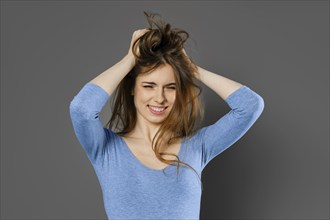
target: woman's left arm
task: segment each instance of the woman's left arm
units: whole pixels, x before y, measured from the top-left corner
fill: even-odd
[[[200,143],[196,144],[197,150],[201,156],[201,170],[203,170],[208,163],[215,157],[238,141],[252,126],[260,116],[264,108],[264,101],[262,97],[247,86],[227,78],[204,69],[196,65],[197,69],[195,75],[198,79],[221,97],[229,106],[232,109],[214,123],[201,129],[198,133]]]
[[[226,100],[228,96],[238,89],[243,86],[242,84],[234,81],[223,76],[214,73],[204,69],[196,65],[197,69],[196,77],[207,86],[210,88],[219,95],[222,99]],[[182,50],[185,55],[188,59],[189,63],[191,60],[187,54],[184,48]]]
[[[198,68],[197,74],[197,78],[207,86],[215,92],[224,100],[226,100],[228,96],[243,86],[242,84],[234,81],[223,76],[214,73],[197,66]]]
[[[261,96],[246,86],[217,74],[211,72],[197,66],[198,68],[197,78],[219,95],[230,106],[231,110],[226,114],[220,118],[213,124],[203,128],[200,133],[202,135],[201,142],[202,150],[201,154],[202,159],[201,166],[203,170],[208,163],[215,157],[238,141],[252,126],[260,116],[264,108],[264,102]]]

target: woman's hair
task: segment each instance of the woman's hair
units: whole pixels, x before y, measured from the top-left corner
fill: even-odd
[[[201,87],[197,84],[199,81],[196,77],[197,67],[189,57],[183,53],[184,44],[190,35],[184,30],[175,28],[171,28],[171,25],[160,20],[156,20],[154,17],[159,14],[144,12],[150,27],[148,32],[138,38],[132,45],[132,51],[136,59],[136,64],[130,71],[121,81],[112,96],[111,103],[112,115],[107,124],[111,128],[117,129],[117,134],[122,135],[126,134],[133,130],[136,124],[137,118],[136,108],[134,104],[134,97],[132,94],[137,76],[141,74],[148,73],[152,71],[161,65],[168,64],[173,68],[176,86],[176,98],[168,117],[163,121],[152,142],[152,147],[157,158],[161,161],[170,165],[173,162],[177,162],[177,172],[180,163],[187,165],[197,173],[190,165],[180,160],[176,154],[160,152],[160,147],[162,143],[169,144],[173,143],[175,140],[193,135],[197,130],[197,121],[202,122],[204,110],[200,99]],[[161,156],[166,154],[175,156],[178,160],[166,160]],[[139,50],[139,55],[137,52],[137,46]]]

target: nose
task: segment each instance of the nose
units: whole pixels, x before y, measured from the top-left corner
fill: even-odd
[[[166,99],[164,92],[162,88],[159,88],[156,92],[155,97],[154,95],[154,100],[158,103],[163,103]]]

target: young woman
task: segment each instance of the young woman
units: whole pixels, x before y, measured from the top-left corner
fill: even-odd
[[[83,87],[70,103],[70,114],[76,136],[84,149],[98,177],[102,189],[105,209],[109,219],[199,219],[202,188],[200,178],[202,171],[211,160],[236,142],[249,130],[264,110],[264,99],[247,86],[206,70],[196,65],[186,53],[183,46],[189,35],[185,31],[171,28],[169,24],[153,21],[155,14],[146,13],[150,28],[137,30],[133,34],[128,52],[120,61],[87,83]],[[201,89],[197,82],[202,82],[216,93],[230,106],[231,110],[212,125],[197,129],[196,121],[204,115],[199,97]],[[98,115],[111,96],[112,98],[112,116],[108,123],[108,127],[103,127]]]

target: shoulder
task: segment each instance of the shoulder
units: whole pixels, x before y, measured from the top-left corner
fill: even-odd
[[[190,142],[197,142],[201,140],[202,140],[203,137],[206,129],[208,127],[204,126],[206,127],[202,127],[198,129],[189,136],[186,137],[186,140]]]

